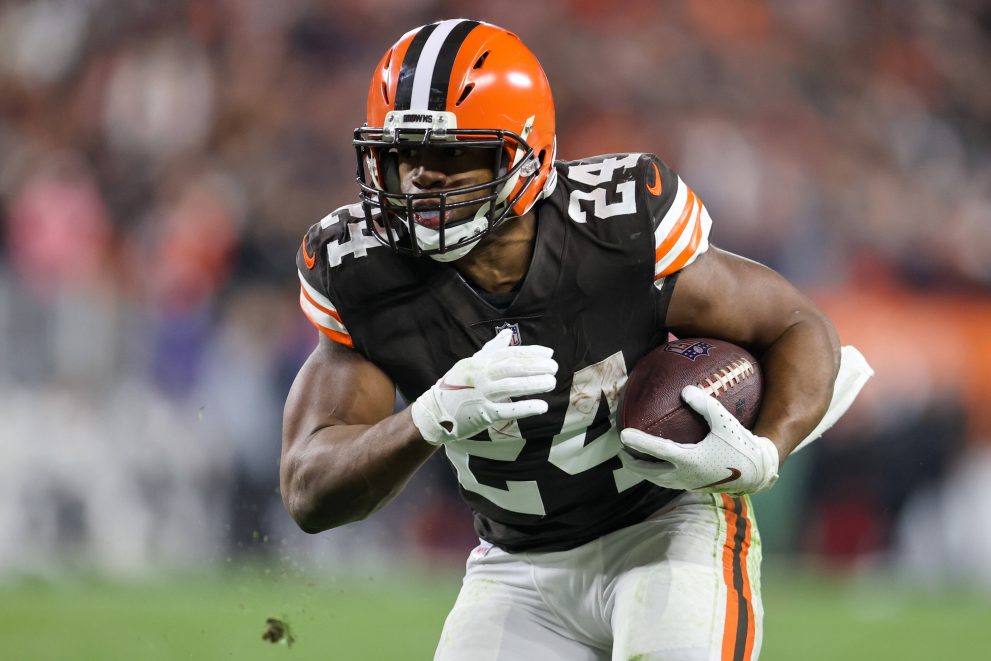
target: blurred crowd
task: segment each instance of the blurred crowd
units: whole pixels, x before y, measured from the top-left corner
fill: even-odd
[[[853,0],[633,0],[616,5],[588,0],[525,2],[262,0],[13,0],[0,5],[0,465],[0,570],[41,571],[75,565],[130,572],[298,548],[395,549],[398,542],[428,557],[461,556],[471,545],[471,528],[446,467],[431,464],[398,503],[375,520],[317,543],[292,530],[279,502],[277,473],[282,403],[296,370],[317,339],[298,307],[294,256],[305,228],[334,208],[355,200],[352,129],[362,123],[369,76],[381,53],[406,29],[441,18],[467,15],[516,31],[542,61],[556,96],[560,158],[616,151],[655,151],[698,191],[714,218],[714,243],[771,265],[822,303],[837,321],[844,342],[858,344],[879,373],[847,420],[795,467],[796,478],[782,491],[790,506],[766,523],[779,547],[849,564],[881,561],[951,578],[991,552],[989,515],[972,504],[990,495],[991,415],[983,404],[991,394],[991,293],[991,6],[981,0],[857,2]],[[945,549],[930,539],[937,525]]]

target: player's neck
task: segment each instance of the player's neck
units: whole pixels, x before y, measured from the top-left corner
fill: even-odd
[[[519,218],[509,220],[481,241],[479,245],[465,256],[452,264],[462,275],[484,291],[495,293],[512,291],[522,279],[528,270],[536,239],[536,214],[532,211]]]

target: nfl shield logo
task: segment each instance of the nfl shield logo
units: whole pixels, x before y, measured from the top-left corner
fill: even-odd
[[[497,334],[506,329],[510,329],[512,332],[512,336],[510,344],[512,346],[518,346],[522,344],[522,341],[518,324],[507,322],[503,324],[495,327],[496,334]]]
[[[708,355],[713,346],[703,341],[680,340],[667,343],[665,347],[664,352],[675,353],[693,361],[698,357],[704,355]]]

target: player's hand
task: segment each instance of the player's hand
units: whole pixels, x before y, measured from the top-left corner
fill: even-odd
[[[522,397],[551,391],[555,388],[558,365],[552,358],[552,349],[540,345],[511,346],[512,331],[507,329],[500,332],[471,357],[460,360],[442,378],[411,405],[413,421],[426,441],[436,445],[469,438],[497,423],[546,413],[548,403],[537,398],[511,402],[511,397]]]
[[[661,463],[638,459],[628,452],[621,452],[620,457],[624,467],[647,480],[662,487],[703,492],[756,493],[770,488],[778,479],[779,456],[777,448],[769,439],[755,435],[744,427],[716,398],[709,396],[699,387],[689,386],[682,390],[682,397],[689,406],[704,417],[710,428],[710,433],[697,444],[682,444],[630,428],[621,431],[621,442],[625,447],[667,462]]]

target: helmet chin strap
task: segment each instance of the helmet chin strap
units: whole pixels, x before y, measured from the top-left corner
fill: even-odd
[[[481,233],[488,228],[488,220],[486,216],[491,204],[487,201],[477,210],[473,219],[460,225],[445,229],[445,245],[452,245]],[[423,227],[416,227],[416,241],[421,250],[437,250],[440,246],[440,231]],[[442,253],[435,253],[428,255],[436,261],[445,263],[457,260],[466,255],[480,242],[475,241],[453,249],[449,249]]]

